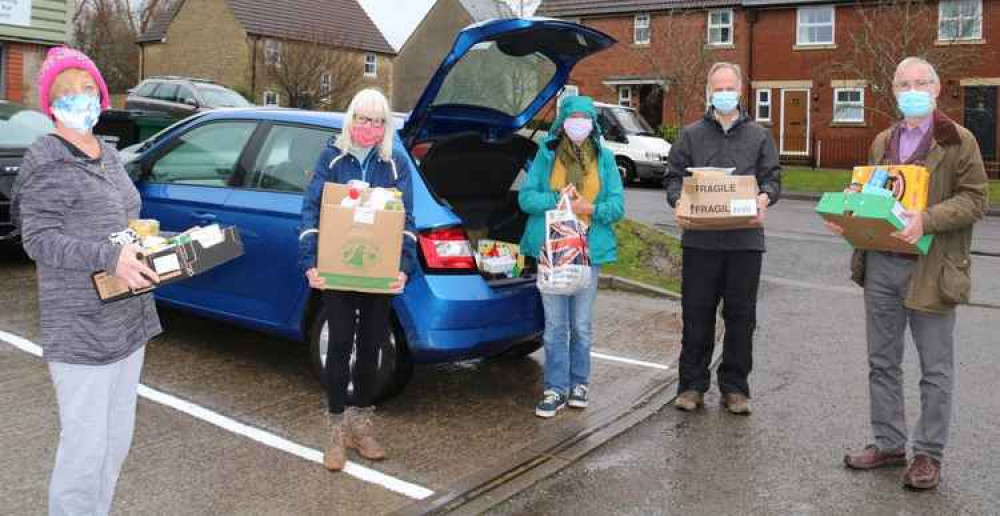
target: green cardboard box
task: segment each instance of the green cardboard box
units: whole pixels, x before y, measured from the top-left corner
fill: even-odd
[[[906,225],[903,206],[893,197],[862,193],[831,192],[823,195],[816,207],[817,213],[826,220],[837,224],[844,228],[844,237],[854,248],[912,254],[926,255],[933,239],[933,235],[925,235],[914,245],[892,236],[892,233],[903,229]]]

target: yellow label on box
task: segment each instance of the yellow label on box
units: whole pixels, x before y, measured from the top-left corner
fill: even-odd
[[[888,169],[888,179],[884,188],[890,191],[893,195],[907,210],[923,211],[927,206],[930,174],[926,167],[915,165],[883,165],[879,166],[864,166],[854,167],[852,175],[852,184],[865,185],[877,168]]]

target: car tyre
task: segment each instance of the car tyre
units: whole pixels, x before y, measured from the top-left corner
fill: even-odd
[[[412,376],[414,365],[406,343],[405,334],[393,315],[391,321],[392,328],[389,340],[381,345],[377,373],[375,401],[380,402],[398,395],[405,387]],[[311,367],[313,373],[325,388],[326,381],[324,373],[329,332],[327,326],[328,322],[323,309],[317,309],[314,314],[309,326],[309,347]],[[348,400],[353,399],[353,388],[349,385]],[[354,357],[352,352],[351,369],[353,377]]]
[[[634,164],[626,158],[616,157],[616,165],[623,185],[626,186],[630,185],[636,181],[636,173]]]
[[[527,357],[539,349],[544,345],[540,336],[539,338],[533,339],[516,344],[502,354],[504,356],[518,358]]]

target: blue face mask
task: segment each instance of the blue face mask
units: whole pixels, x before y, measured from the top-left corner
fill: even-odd
[[[74,94],[60,97],[51,104],[53,116],[66,127],[77,132],[86,133],[90,132],[96,124],[100,115],[100,100],[98,96],[90,94]]]
[[[723,114],[728,114],[737,108],[739,100],[739,93],[734,91],[721,91],[717,92],[713,92],[711,98],[711,104],[715,109],[717,111]]]
[[[902,92],[897,95],[897,104],[899,109],[906,118],[919,118],[924,117],[930,114],[934,108],[935,104],[934,100],[929,92],[913,90],[908,90]]]

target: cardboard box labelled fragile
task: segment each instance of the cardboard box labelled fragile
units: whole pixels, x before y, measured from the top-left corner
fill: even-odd
[[[93,273],[92,279],[99,298],[106,303],[149,292],[159,286],[165,285],[201,274],[217,266],[241,256],[244,252],[243,245],[238,229],[232,226],[221,229],[221,239],[212,241],[193,240],[146,255],[142,257],[148,267],[158,274],[159,280],[157,285],[142,289],[133,290],[122,280],[104,271]]]
[[[317,263],[318,274],[325,280],[325,289],[375,293],[392,293],[390,286],[398,277],[406,212],[367,209],[362,207],[343,207],[340,202],[348,195],[349,188],[345,185],[328,182],[324,187],[320,217]]]
[[[722,230],[756,228],[761,226],[754,221],[757,215],[757,198],[759,191],[755,176],[739,175],[728,175],[699,170],[684,179],[681,196],[675,208],[677,218],[686,223],[686,230]]]
[[[902,204],[889,196],[860,193],[850,193],[833,192],[825,193],[815,209],[824,219],[839,225],[844,229],[844,238],[854,247],[860,249],[924,255],[928,252],[934,235],[925,235],[915,244],[911,244],[892,235],[892,234],[905,228],[907,221]]]

